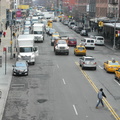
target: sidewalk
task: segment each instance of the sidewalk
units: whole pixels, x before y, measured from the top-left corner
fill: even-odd
[[[2,120],[2,118],[6,102],[7,98],[10,85],[12,77],[12,64],[14,63],[15,59],[10,59],[11,53],[8,53],[8,47],[12,46],[10,45],[11,35],[10,29],[9,26],[7,30],[5,30],[6,34],[6,35],[5,39],[2,35],[0,49],[0,56],[2,56],[2,67],[0,67],[0,90],[2,93],[2,95],[0,101],[0,120]],[[6,66],[5,63],[5,53],[3,53],[3,47],[6,47],[7,48],[7,52],[6,52],[7,54],[6,57],[7,55],[6,60]],[[13,43],[14,45],[14,41],[13,39]],[[6,70],[6,75],[5,73]]]

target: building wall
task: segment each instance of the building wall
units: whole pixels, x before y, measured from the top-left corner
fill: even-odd
[[[105,17],[107,13],[108,4],[108,0],[96,0],[96,12],[95,17]]]
[[[4,30],[5,29],[6,19],[6,9],[9,9],[10,7],[10,1],[8,0],[1,0],[0,3],[0,30]]]

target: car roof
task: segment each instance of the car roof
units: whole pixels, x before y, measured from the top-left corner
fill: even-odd
[[[85,38],[83,39],[90,40],[94,40],[96,39],[90,38]]]
[[[84,56],[84,58],[95,58],[92,56]]]
[[[105,38],[102,36],[94,36],[98,38],[98,37],[101,38]]]
[[[75,39],[77,38],[71,37],[68,38],[71,39]]]

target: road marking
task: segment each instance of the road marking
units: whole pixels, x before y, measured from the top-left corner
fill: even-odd
[[[116,120],[120,120],[120,117],[118,115],[109,103],[104,97],[103,100],[105,104],[109,110]],[[88,81],[96,92],[98,93],[99,90],[94,83],[90,78],[88,74],[83,70],[82,71],[81,67],[79,67],[80,70]],[[79,66],[78,63],[79,62],[75,62],[76,65]]]
[[[74,104],[73,107],[76,115],[78,115],[77,109],[76,108]]]
[[[57,63],[57,68],[59,68],[59,65]]]
[[[102,69],[104,68],[99,65],[100,69]]]
[[[64,84],[66,84],[65,80],[63,79],[62,79]]]
[[[116,80],[114,78],[114,80],[120,87],[120,83]]]

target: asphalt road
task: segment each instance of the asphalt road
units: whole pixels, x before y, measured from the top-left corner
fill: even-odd
[[[96,46],[95,50],[87,50],[87,55],[91,55],[95,57],[97,62],[97,71],[91,70],[81,70],[78,63],[79,57],[74,56],[73,50],[74,48],[70,46],[70,55],[55,55],[53,50],[53,46],[51,46],[50,41],[50,37],[46,35],[44,43],[35,43],[39,48],[39,55],[36,59],[36,64],[29,67],[30,71],[28,76],[13,76],[9,93],[3,117],[3,120],[9,120],[13,119],[20,120],[97,120],[115,120],[119,120],[120,110],[120,93],[119,95],[120,88],[119,84],[114,80],[114,74],[107,73],[103,68],[103,63],[108,60],[114,58],[120,62],[119,53],[112,51],[104,46]],[[62,35],[67,35],[72,37],[76,37],[79,44],[81,36],[77,34],[66,26],[65,26],[58,22],[54,23],[54,28]],[[102,87],[107,97],[107,100],[104,99],[105,107],[99,106],[99,109],[94,109],[97,102],[97,90]]]

